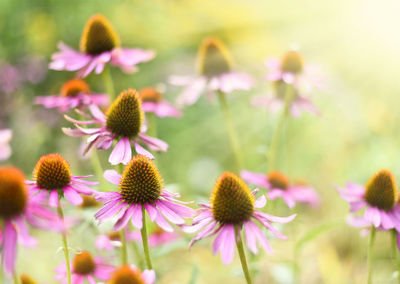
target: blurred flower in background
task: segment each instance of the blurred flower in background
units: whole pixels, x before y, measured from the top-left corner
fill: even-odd
[[[12,138],[12,130],[10,129],[0,129],[0,161],[3,161],[8,159],[11,155],[11,148],[9,144]]]
[[[142,101],[142,107],[144,112],[150,112],[154,113],[159,117],[173,117],[178,118],[182,116],[181,111],[176,108],[171,104],[167,101],[165,99],[162,93],[154,87],[146,87],[139,90],[140,97]]]

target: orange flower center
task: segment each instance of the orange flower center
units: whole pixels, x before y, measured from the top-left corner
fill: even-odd
[[[73,79],[64,83],[61,88],[61,96],[66,97],[74,97],[81,93],[86,94],[90,93],[90,89],[87,83],[84,81],[80,79]]]
[[[392,173],[388,170],[381,170],[371,177],[366,186],[365,199],[370,205],[378,207],[380,209],[388,211],[393,208],[397,200],[397,187],[395,179]]]
[[[92,256],[89,252],[85,251],[84,251],[79,254],[76,255],[73,262],[73,268],[75,273],[82,275],[92,274],[95,271],[96,265]]]
[[[33,174],[36,181],[39,187],[49,190],[58,189],[62,189],[70,183],[71,179],[71,171],[69,163],[66,161],[64,157],[59,154],[48,154],[41,157],[36,164]]]
[[[268,181],[271,185],[272,188],[276,188],[284,190],[288,189],[289,187],[290,182],[288,178],[280,172],[278,171],[270,171],[268,174]]]
[[[0,168],[0,217],[5,219],[12,218],[19,215],[23,213],[25,209],[28,197],[26,188],[25,183],[25,177],[23,173],[18,169],[14,167],[10,167],[6,166]]]
[[[224,73],[231,71],[231,58],[228,50],[224,44],[220,40],[213,38],[206,38],[200,47],[198,54],[198,65],[199,73],[206,76],[210,77],[217,76]]]
[[[109,284],[145,284],[145,282],[139,270],[134,271],[136,270],[131,269],[128,265],[126,265],[117,269],[113,274],[111,278],[108,283]]]
[[[295,74],[300,73],[303,69],[303,59],[299,52],[295,51],[288,51],[283,57],[281,63],[281,70],[284,72],[290,72]]]
[[[139,92],[142,102],[152,102],[156,103],[160,102],[163,98],[163,95],[159,92],[158,92],[156,88],[150,87],[145,87],[147,88],[142,88]]]

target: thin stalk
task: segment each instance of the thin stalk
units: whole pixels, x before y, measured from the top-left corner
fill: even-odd
[[[240,235],[240,231],[238,227],[236,225],[235,228],[235,237],[237,238],[236,243],[237,248],[239,255],[242,267],[246,280],[247,284],[251,284],[252,282],[246,259],[245,252],[243,246],[243,239]]]
[[[219,91],[218,93],[218,97],[220,104],[222,112],[223,112],[225,123],[228,133],[231,145],[234,155],[237,171],[240,171],[242,168],[242,161],[240,151],[240,145],[238,141],[237,135],[234,127],[229,108],[226,99],[226,94],[223,93]]]
[[[125,229],[122,229],[120,233],[121,237],[121,245],[122,243],[121,250],[121,259],[122,265],[124,265],[128,263],[127,246],[126,240]]]
[[[110,97],[111,102],[114,101],[115,97],[115,92],[114,85],[110,70],[109,66],[105,66],[103,73],[103,79],[105,86],[106,91],[107,93]]]
[[[104,188],[104,182],[105,184],[103,173],[104,172],[97,152],[96,149],[92,149],[91,153],[90,154],[90,160],[94,171],[100,183],[100,187],[100,191],[102,191],[101,189]]]
[[[294,93],[293,86],[289,84],[286,84],[285,87],[284,104],[284,108],[282,112],[277,125],[273,133],[271,140],[270,146],[268,149],[267,155],[268,163],[268,169],[273,171],[276,167],[276,156],[278,151],[279,139],[281,135],[281,132],[284,126],[285,122],[286,119],[289,114],[291,101],[293,100]]]
[[[135,257],[136,262],[140,268],[141,267],[143,266],[143,258],[141,257],[141,253],[139,249],[138,244],[135,242],[131,242],[133,250]]]
[[[157,126],[156,115],[154,113],[148,112],[150,113],[146,113],[146,116],[148,120],[148,130],[147,132],[149,136],[156,138],[157,136]]]
[[[400,263],[398,250],[397,245],[397,233],[395,229],[392,229],[391,233],[392,239],[392,251],[395,264],[395,268],[397,271],[397,277],[399,284],[400,282]]]
[[[142,225],[141,234],[143,245],[143,246],[145,257],[147,268],[147,269],[151,270],[152,269],[152,265],[150,255],[148,240],[146,224],[146,212],[144,207],[142,204],[142,220],[143,218]]]
[[[372,283],[372,275],[373,257],[373,247],[375,238],[376,230],[374,226],[372,226],[370,236],[368,248],[368,268],[367,283],[370,284]]]
[[[13,279],[14,277],[14,284],[21,284],[20,278],[17,272],[14,272]]]
[[[69,252],[67,238],[67,232],[62,232],[62,240],[64,255],[66,264],[67,282],[69,284],[71,284],[71,270],[70,265]],[[61,206],[61,202],[59,200],[59,203],[57,209],[58,214],[63,223],[64,223],[64,216],[63,211]]]

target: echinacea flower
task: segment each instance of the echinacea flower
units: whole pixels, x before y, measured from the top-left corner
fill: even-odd
[[[21,274],[20,277],[20,283],[23,284],[37,284],[37,283],[33,278],[26,274]]]
[[[319,196],[313,188],[307,185],[299,183],[292,183],[287,176],[278,171],[271,171],[267,174],[257,173],[245,170],[241,170],[241,177],[247,182],[266,189],[268,190],[267,194],[267,198],[271,200],[281,197],[288,206],[289,208],[293,208],[297,202],[302,203],[306,203],[312,206],[318,206],[320,202]]]
[[[118,219],[113,229],[118,231],[126,227],[130,220],[134,227],[142,230],[144,216],[141,214],[147,211],[152,222],[156,222],[162,229],[169,232],[173,231],[172,226],[164,219],[166,218],[172,223],[180,225],[185,223],[184,218],[190,218],[192,215],[192,209],[182,205],[175,197],[179,197],[179,194],[170,193],[164,189],[163,179],[155,165],[150,159],[142,155],[136,155],[126,167],[121,175],[114,170],[109,170],[105,171],[104,177],[112,183],[118,185],[118,192],[101,192],[97,193],[96,198],[104,203],[104,207],[97,212],[95,216],[100,222],[117,214]]]
[[[0,235],[2,250],[2,261],[5,271],[11,274],[15,272],[15,267],[17,248],[17,239],[22,245],[29,246],[33,246],[37,243],[33,237],[29,235],[29,231],[26,222],[41,229],[48,230],[62,231],[64,229],[56,213],[47,209],[42,205],[42,201],[40,197],[32,195],[27,189],[25,183],[25,176],[20,170],[14,167],[2,167],[0,170],[0,220],[4,226]]]
[[[164,99],[163,94],[153,87],[145,87],[147,88],[142,88],[139,92],[142,103],[142,107],[144,112],[151,112],[155,114],[159,117],[173,117],[178,118],[182,116],[181,111],[174,107],[174,106]]]
[[[340,196],[350,204],[351,217],[349,224],[354,227],[370,227],[372,226],[379,230],[386,230],[395,229],[400,233],[400,206],[397,202],[397,186],[393,174],[388,170],[383,169],[377,172],[371,177],[365,186],[352,183],[347,183],[346,187],[343,188],[339,187],[338,189]],[[355,215],[354,212],[361,210],[365,208],[363,215]]]
[[[202,93],[206,90],[210,98],[217,92],[230,93],[236,90],[250,90],[253,84],[253,80],[248,74],[237,72],[232,70],[232,61],[229,53],[225,45],[220,40],[213,38],[206,38],[200,47],[198,54],[198,70],[199,76],[173,76],[169,79],[171,84],[179,86],[184,86],[184,89],[177,100],[178,105],[185,106],[194,104],[199,98]]]
[[[97,185],[97,182],[83,180],[85,178],[92,177],[92,175],[84,176],[73,176],[71,173],[71,169],[69,164],[65,158],[59,154],[52,154],[43,155],[36,164],[33,173],[33,181],[27,181],[30,190],[40,196],[49,196],[48,202],[51,207],[57,207],[59,204],[59,197],[64,197],[71,203],[76,206],[83,204],[83,197],[79,194],[90,195],[95,194],[95,190],[86,185]]]
[[[35,98],[35,103],[43,105],[46,108],[59,108],[60,112],[65,112],[71,109],[77,108],[84,109],[90,104],[94,104],[100,106],[107,105],[109,102],[109,98],[107,94],[97,94],[91,92],[88,84],[84,81],[80,79],[73,79],[64,83],[61,88],[60,94],[56,95],[44,96],[39,96]]]
[[[60,51],[52,55],[52,61],[49,65],[50,69],[59,70],[78,71],[78,77],[85,77],[90,74],[94,69],[95,74],[100,74],[108,63],[114,66],[118,66],[125,72],[133,72],[137,70],[136,64],[149,61],[153,59],[156,54],[152,51],[140,49],[121,48],[119,36],[105,17],[99,14],[95,14],[87,22],[83,31],[80,42],[80,51],[75,50],[63,43],[58,44]]]
[[[11,142],[12,134],[12,130],[8,129],[0,129],[0,161],[3,161],[8,159],[11,155],[11,148],[9,144],[10,140]]]
[[[288,94],[286,92],[286,88],[290,88],[290,86],[282,80],[273,82],[274,88],[274,93],[269,95],[262,95],[253,97],[251,101],[252,106],[258,108],[266,108],[272,112],[276,112],[283,108],[285,104],[285,98]],[[290,113],[293,117],[297,117],[303,112],[307,112],[316,115],[320,114],[319,110],[315,107],[311,100],[305,96],[301,95],[299,90],[297,88],[293,88],[293,94],[289,102],[289,109]]]
[[[94,258],[91,253],[87,251],[83,251],[76,255],[71,263],[71,275],[72,284],[82,284],[86,280],[91,284],[97,284],[95,278],[102,280],[108,280],[113,272],[115,268],[114,266],[107,264],[99,257]],[[67,284],[67,273],[65,263],[55,269],[57,274],[55,277],[56,280],[62,280],[62,284]]]
[[[156,277],[155,272],[152,270],[144,270],[143,272],[139,270],[139,269],[132,265],[125,265],[118,268],[113,272],[112,276],[107,283],[108,284],[125,284],[129,283],[136,284],[151,284],[155,283]]]
[[[272,226],[271,222],[282,223],[287,223],[291,221],[295,218],[296,214],[286,217],[278,217],[265,213],[260,212],[255,208],[263,208],[266,204],[266,197],[263,195],[257,199],[254,197],[258,190],[251,191],[244,181],[234,174],[230,172],[226,172],[218,178],[213,190],[209,204],[200,204],[201,209],[198,210],[198,215],[194,218],[191,226],[184,227],[184,232],[191,233],[201,230],[190,242],[190,246],[200,239],[214,235],[217,235],[213,244],[213,250],[214,254],[221,253],[221,258],[224,264],[229,264],[233,258],[236,242],[241,239],[241,231],[244,230],[248,248],[254,253],[258,252],[257,242],[269,253],[273,252],[267,239],[254,221],[255,220],[268,229],[272,234],[281,239],[287,238]]]
[[[132,156],[131,141],[137,153],[145,155],[153,159],[153,155],[144,149],[137,141],[140,141],[154,151],[167,151],[169,145],[158,139],[150,137],[145,134],[146,128],[144,124],[144,114],[142,108],[141,101],[136,90],[129,89],[122,92],[112,104],[105,115],[102,113],[97,106],[93,105],[89,106],[92,115],[86,115],[89,121],[79,121],[67,116],[65,118],[76,125],[77,129],[63,128],[63,132],[67,135],[72,136],[84,136],[89,135],[88,144],[85,152],[89,151],[91,147],[95,147],[99,149],[109,149],[112,145],[114,140],[117,141],[116,145],[109,158],[109,162],[113,165],[121,163],[126,165],[131,160]],[[81,125],[98,124],[98,128],[82,128]]]

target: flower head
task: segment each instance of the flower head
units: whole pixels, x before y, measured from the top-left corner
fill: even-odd
[[[339,193],[343,199],[349,202],[351,214],[348,220],[350,225],[354,227],[369,227],[373,226],[380,230],[384,230],[395,229],[400,232],[400,206],[397,202],[397,185],[394,176],[389,170],[383,169],[374,174],[369,180],[365,186],[349,183],[343,188],[338,188]],[[356,215],[352,214],[365,208],[364,215]]]
[[[214,254],[221,253],[221,257],[224,264],[229,264],[232,260],[235,248],[235,242],[241,238],[240,230],[244,229],[248,248],[254,253],[258,253],[257,242],[268,252],[272,254],[272,250],[266,238],[253,220],[257,220],[262,225],[272,232],[277,238],[286,239],[286,237],[276,230],[271,224],[272,222],[285,223],[292,221],[296,215],[292,215],[288,217],[277,217],[258,211],[257,208],[265,207],[266,201],[264,194],[256,200],[255,195],[258,190],[251,191],[244,181],[234,174],[229,172],[226,172],[218,178],[213,190],[209,204],[201,204],[197,217],[194,218],[192,226],[185,226],[183,230],[189,233],[200,231],[191,241],[190,246],[200,239],[214,235],[217,235],[214,241],[213,248]]]
[[[37,282],[32,278],[28,275],[26,274],[22,274],[20,277],[21,284],[37,284]]]
[[[72,284],[78,284],[82,283],[86,280],[90,283],[96,283],[95,278],[97,278],[101,280],[105,280],[109,279],[114,269],[114,266],[105,263],[100,257],[94,258],[90,252],[86,251],[83,251],[76,255],[71,263]],[[57,274],[55,278],[57,280],[62,280],[63,284],[67,283],[67,273],[65,263],[56,269]]]
[[[139,269],[132,265],[125,265],[118,268],[113,272],[112,276],[107,283],[108,284],[128,284],[126,283],[133,284],[152,284],[154,283],[156,278],[155,273],[153,270],[144,270],[142,273]]]
[[[86,82],[81,79],[73,79],[64,83],[61,88],[59,95],[41,96],[35,98],[35,103],[40,104],[47,108],[59,108],[60,111],[65,112],[71,109],[76,108],[85,109],[88,105],[93,104],[101,106],[109,103],[108,95],[104,94],[97,94],[91,92],[89,86]]]
[[[248,75],[243,73],[239,73],[232,70],[232,61],[227,48],[221,41],[215,38],[206,38],[203,42],[199,49],[197,64],[199,76],[194,77],[190,76],[183,77],[175,76],[171,77],[171,84],[185,87],[183,91],[177,99],[177,103],[182,106],[185,106],[193,104],[197,101],[205,89],[209,96],[213,96],[216,92],[229,93],[236,90],[249,90],[253,84],[253,79]]]
[[[0,221],[3,222],[4,226],[0,235],[0,244],[2,247],[2,262],[5,269],[8,273],[13,273],[15,269],[16,253],[16,243],[18,239],[23,245],[32,246],[36,244],[36,240],[29,235],[29,231],[26,225],[27,222],[36,227],[46,230],[55,230],[59,231],[63,230],[63,226],[58,218],[57,214],[47,209],[42,205],[43,201],[40,196],[35,196],[27,190],[25,183],[25,176],[20,170],[14,167],[0,167]]]
[[[305,184],[301,183],[295,183],[291,182],[287,176],[280,172],[275,170],[268,173],[269,174],[256,173],[245,170],[244,169],[241,173],[242,178],[246,181],[260,187],[264,188],[268,190],[267,194],[267,198],[272,200],[281,197],[287,205],[291,208],[295,206],[297,202],[301,203],[305,203],[314,206],[318,206],[320,202],[319,196],[313,188]]]
[[[118,35],[105,17],[99,14],[95,14],[87,21],[82,34],[80,44],[80,51],[76,51],[63,43],[58,44],[60,51],[56,53],[52,56],[52,61],[49,66],[52,69],[57,70],[78,71],[78,77],[85,77],[93,71],[97,74],[101,73],[107,63],[119,67],[126,72],[133,72],[137,70],[136,64],[149,61],[153,59],[156,54],[152,51],[137,49],[129,49],[120,47],[120,40]]]
[[[83,114],[91,120],[87,121],[79,121],[65,115],[66,119],[74,123],[77,129],[63,128],[64,133],[70,136],[84,136],[89,135],[87,147],[85,153],[93,147],[100,149],[109,149],[115,139],[117,143],[109,158],[109,162],[114,165],[121,163],[126,164],[129,162],[132,156],[132,152],[130,142],[134,144],[136,152],[147,156],[154,159],[152,154],[145,150],[137,141],[140,141],[146,145],[152,150],[159,151],[165,151],[169,148],[166,143],[158,139],[150,137],[145,134],[146,128],[144,124],[144,114],[142,108],[142,104],[138,93],[132,88],[122,92],[112,104],[105,115],[94,105],[89,106],[92,115]],[[88,125],[90,124],[99,124],[98,128],[82,128],[81,125]]]
[[[59,202],[59,197],[65,196],[68,201],[75,205],[81,205],[83,202],[83,197],[79,194],[90,195],[95,194],[95,191],[86,185],[95,185],[99,183],[83,180],[85,178],[91,177],[91,175],[87,176],[72,176],[70,165],[64,157],[59,154],[48,154],[41,157],[36,164],[33,173],[33,181],[29,181],[27,182],[31,190],[38,193],[40,195],[49,195],[49,205],[53,207],[57,207]]]
[[[114,231],[118,231],[127,226],[130,220],[135,228],[142,229],[142,224],[143,212],[147,211],[151,221],[155,221],[160,227],[169,232],[173,231],[173,227],[163,218],[165,217],[172,223],[180,225],[184,224],[183,218],[190,218],[192,215],[192,209],[182,205],[173,197],[179,197],[179,194],[174,194],[165,190],[162,178],[158,170],[152,161],[148,158],[142,155],[136,155],[126,167],[121,175],[113,170],[107,170],[104,175],[107,180],[118,185],[118,192],[110,192],[98,193],[96,198],[104,203],[104,207],[97,212],[95,216],[100,222],[117,214],[118,220],[114,227]]]
[[[0,129],[0,161],[3,161],[8,159],[11,155],[11,148],[9,145],[9,143],[12,137],[12,131],[9,129]]]
[[[163,94],[153,87],[144,87],[139,92],[142,102],[143,112],[151,112],[155,113],[158,117],[168,117],[168,116],[177,118],[182,116],[182,113],[171,104],[164,99]]]

